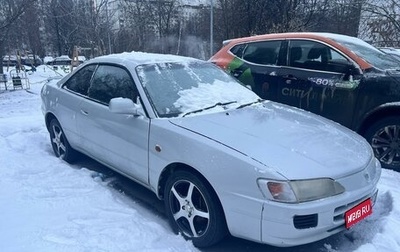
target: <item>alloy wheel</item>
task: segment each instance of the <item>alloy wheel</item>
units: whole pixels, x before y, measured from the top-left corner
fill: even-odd
[[[65,137],[64,137],[62,129],[57,125],[53,123],[52,128],[51,140],[53,147],[53,148],[57,156],[63,159],[66,152]]]
[[[381,128],[373,135],[372,139],[371,144],[374,150],[375,156],[384,164],[392,166],[400,166],[400,125],[388,125]]]
[[[185,180],[180,180],[175,182],[171,189],[169,196],[169,203],[172,211],[173,217],[180,230],[188,237],[199,237],[206,233],[210,223],[210,219],[209,208],[205,199],[199,188],[196,187],[196,185],[189,181]]]

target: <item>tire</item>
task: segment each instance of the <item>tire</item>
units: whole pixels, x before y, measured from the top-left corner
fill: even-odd
[[[69,163],[71,163],[76,160],[78,156],[78,152],[73,149],[70,145],[59,122],[55,119],[52,119],[50,123],[49,130],[50,140],[55,156]]]
[[[212,189],[211,189],[196,176],[189,172],[185,171],[177,171],[170,176],[166,183],[164,194],[165,198],[164,200],[166,212],[171,226],[175,233],[179,233],[183,235],[185,239],[191,240],[196,247],[207,247],[215,244],[222,240],[227,235],[227,230],[226,223],[222,208],[216,195]]]
[[[400,117],[387,117],[380,120],[371,125],[366,132],[365,137],[372,147],[375,155],[382,165],[382,167],[395,170],[400,172]]]

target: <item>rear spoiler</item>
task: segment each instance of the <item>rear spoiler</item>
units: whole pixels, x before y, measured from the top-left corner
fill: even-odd
[[[230,43],[233,39],[228,39],[230,40],[225,40],[222,42],[223,46],[225,46]]]

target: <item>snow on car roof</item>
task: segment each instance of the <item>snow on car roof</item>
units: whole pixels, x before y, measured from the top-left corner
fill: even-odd
[[[345,42],[349,43],[362,45],[368,47],[373,47],[373,46],[361,39],[354,37],[340,34],[328,33],[315,33],[316,35],[320,35],[334,40],[338,42]]]
[[[59,56],[55,58],[54,59],[55,62],[62,61],[71,61],[71,58],[67,55],[62,55],[60,56]]]
[[[268,38],[297,38],[295,37],[304,38],[309,38],[315,37],[333,39],[331,40],[336,40],[345,41],[353,43],[362,43],[369,44],[358,38],[346,35],[332,33],[320,32],[289,32],[287,33],[273,33],[269,34],[255,35],[253,36],[240,38],[230,39],[223,41],[223,44],[227,44],[232,41],[245,40],[254,40]]]
[[[110,62],[129,65],[132,66],[132,64],[136,65],[156,63],[173,62],[186,62],[199,61],[198,59],[187,57],[168,54],[161,54],[141,52],[125,52],[123,53],[106,55],[95,58],[89,62]]]

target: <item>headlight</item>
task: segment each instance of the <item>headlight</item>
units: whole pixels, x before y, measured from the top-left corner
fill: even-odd
[[[339,183],[331,179],[327,178],[322,178],[318,179],[304,180],[282,181],[262,179],[259,179],[258,182],[259,187],[265,197],[271,200],[280,202],[293,203],[297,203],[316,200],[332,196],[343,193],[345,190],[343,186]]]

